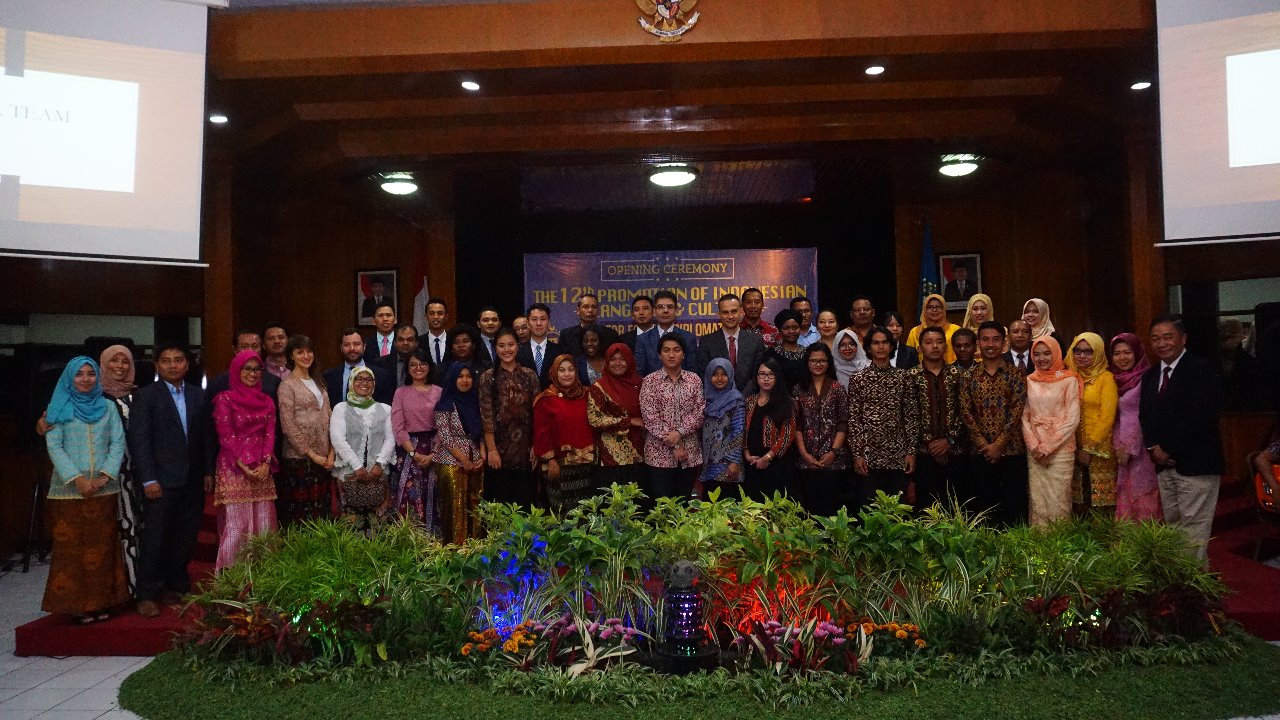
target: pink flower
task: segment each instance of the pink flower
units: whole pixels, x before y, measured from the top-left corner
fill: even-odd
[[[841,636],[833,637],[831,642],[835,645],[841,645],[846,642],[845,638]]]

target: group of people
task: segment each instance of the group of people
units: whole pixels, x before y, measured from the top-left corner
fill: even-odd
[[[863,507],[879,492],[900,493],[918,506],[955,502],[984,513],[994,525],[1044,524],[1080,511],[1178,523],[1203,558],[1223,463],[1217,425],[1218,387],[1211,365],[1185,352],[1186,332],[1179,317],[1160,317],[1150,327],[1150,349],[1132,332],[1110,339],[1085,331],[1063,346],[1043,299],[1031,299],[1008,327],[997,321],[990,296],[973,294],[961,324],[948,323],[943,295],[927,297],[918,324],[908,328],[897,312],[877,314],[869,298],[855,297],[844,329],[835,310],[818,311],[802,296],[765,322],[763,293],[751,289],[718,299],[719,329],[698,338],[675,324],[682,308],[669,290],[633,298],[633,328],[621,334],[598,323],[599,300],[588,293],[577,302],[578,323],[551,337],[550,309],[537,303],[506,325],[492,306],[481,309],[476,324],[449,325],[449,305],[435,297],[427,303],[427,333],[401,323],[388,303],[373,309],[375,332],[368,340],[354,327],[341,332],[342,364],[321,373],[312,341],[277,324],[237,333],[229,370],[202,386],[187,380],[188,356],[180,345],[159,345],[154,354],[160,382],[137,388],[132,353],[120,345],[68,363],[41,424],[55,468],[49,494],[55,547],[44,607],[92,623],[132,595],[145,616],[189,590],[187,571],[206,491],[218,509],[218,570],[233,563],[249,537],[308,519],[341,518],[370,534],[386,521],[406,518],[453,544],[482,534],[474,511],[480,499],[562,510],[611,483],[638,482],[650,498],[702,496],[711,491],[760,498],[786,491],[815,515]]]

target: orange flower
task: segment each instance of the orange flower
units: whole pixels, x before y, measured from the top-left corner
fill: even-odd
[[[873,623],[868,622],[862,624],[862,629],[863,633],[869,636],[873,634],[877,628]]]
[[[904,630],[899,629],[895,633],[895,637],[899,639],[905,639],[908,637],[908,633]]]
[[[918,639],[914,641],[917,648],[924,648],[928,645],[924,639]]]
[[[518,640],[514,638],[512,638],[503,643],[503,650],[510,653],[517,653],[520,649],[520,644]]]
[[[468,656],[471,652],[473,648],[472,642],[467,644],[463,645],[461,649],[461,654],[464,656]]]
[[[900,631],[901,627],[897,622],[893,622],[888,624],[888,629],[896,633],[896,632]]]

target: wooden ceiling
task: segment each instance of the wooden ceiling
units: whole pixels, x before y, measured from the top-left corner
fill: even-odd
[[[515,3],[215,11],[211,20],[209,106],[230,115],[231,123],[208,131],[208,153],[266,184],[318,179],[359,180],[379,171],[409,169],[428,174],[489,165],[547,169],[529,177],[555,177],[557,167],[579,167],[580,182],[610,182],[620,166],[672,159],[711,163],[720,172],[756,173],[756,182],[725,180],[725,187],[755,188],[744,192],[796,194],[760,179],[762,170],[789,172],[787,162],[929,157],[948,152],[974,152],[1008,163],[1070,163],[1111,151],[1131,128],[1155,124],[1155,96],[1128,90],[1129,83],[1155,75],[1153,16],[1148,0],[816,0],[699,0],[700,24],[679,43],[662,45],[638,28],[633,0],[537,0]],[[481,84],[473,94],[458,86],[464,78]],[[873,63],[887,67],[877,78],[863,73]],[[597,191],[595,205],[619,201]],[[724,199],[741,201],[741,192],[729,190]]]

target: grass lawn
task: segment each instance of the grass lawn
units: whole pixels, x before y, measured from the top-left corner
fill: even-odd
[[[923,681],[916,690],[866,691],[853,703],[820,702],[792,710],[773,711],[747,698],[729,696],[629,707],[585,703],[559,704],[544,699],[510,695],[479,685],[425,682],[421,679],[374,677],[363,683],[318,682],[281,688],[247,681],[236,685],[207,682],[183,668],[172,654],[163,655],[124,682],[120,696],[121,706],[149,720],[229,720],[236,719],[307,720],[383,718],[413,720],[481,719],[526,720],[615,717],[662,719],[693,718],[767,720],[771,718],[909,720],[936,718],[990,720],[1144,719],[1163,720],[1240,717],[1280,712],[1280,647],[1250,640],[1242,656],[1227,662],[1189,666],[1136,667],[1107,671],[1093,677],[1045,676],[996,681],[977,687],[941,680]]]

